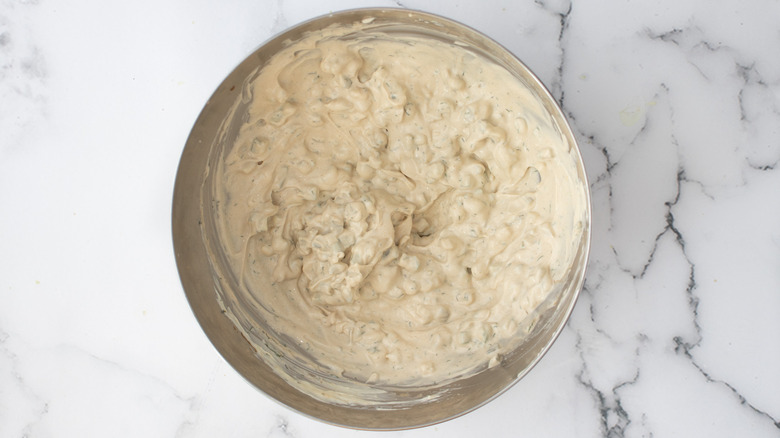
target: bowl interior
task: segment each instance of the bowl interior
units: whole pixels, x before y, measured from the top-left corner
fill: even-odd
[[[240,64],[220,85],[206,104],[195,124],[184,149],[177,174],[173,204],[173,236],[176,260],[184,290],[194,313],[205,333],[223,357],[249,382],[276,400],[301,413],[336,425],[366,429],[401,429],[429,425],[461,415],[482,405],[509,388],[530,370],[549,348],[567,321],[582,285],[590,240],[590,205],[587,181],[575,139],[559,107],[539,80],[517,59],[494,41],[463,25],[431,14],[395,9],[362,9],[342,12],[321,17],[296,26],[265,43]],[[428,37],[464,46],[508,69],[539,97],[560,131],[577,153],[577,167],[586,203],[585,227],[574,263],[559,292],[536,316],[522,345],[504,357],[499,365],[448,385],[444,395],[428,401],[425,392],[397,391],[398,400],[416,400],[416,403],[401,403],[390,408],[344,406],[322,402],[292,387],[271,370],[225,314],[217,299],[217,288],[236,287],[218,268],[222,262],[209,257],[209,249],[215,238],[209,186],[209,160],[215,156],[213,150],[231,142],[238,132],[238,123],[225,123],[225,116],[239,100],[247,79],[289,41],[295,41],[307,32],[333,25],[367,22],[384,32],[396,32]]]

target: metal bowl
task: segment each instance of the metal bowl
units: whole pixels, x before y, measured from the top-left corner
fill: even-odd
[[[185,292],[193,311],[203,330],[221,355],[248,381],[275,400],[305,415],[336,425],[364,429],[406,429],[434,424],[462,415],[483,405],[505,391],[531,370],[550,347],[563,328],[572,310],[582,285],[590,244],[590,197],[584,168],[574,136],[560,108],[541,82],[526,66],[500,45],[478,32],[459,23],[428,13],[397,9],[359,9],[330,14],[300,24],[274,37],[259,48],[230,73],[205,105],[192,130],[181,157],[174,190],[172,219],[174,248],[178,269]],[[500,364],[469,377],[449,383],[445,388],[447,395],[430,400],[415,394],[414,403],[400,403],[391,407],[351,406],[323,402],[291,386],[267,365],[224,313],[217,298],[219,288],[230,287],[215,269],[209,255],[209,240],[215,238],[206,224],[213,221],[207,186],[209,159],[215,144],[226,141],[225,117],[240,97],[246,79],[290,41],[295,41],[308,32],[334,25],[362,22],[385,29],[398,29],[466,47],[503,66],[535,93],[575,152],[579,177],[586,200],[585,225],[574,262],[553,304],[540,314],[520,346],[502,359]],[[399,400],[410,396],[408,391],[396,394]]]

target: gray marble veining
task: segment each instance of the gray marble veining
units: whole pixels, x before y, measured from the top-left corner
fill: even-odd
[[[180,290],[170,245],[170,197],[178,156],[197,113],[216,85],[252,48],[290,25],[330,11],[362,6],[415,8],[445,15],[485,32],[519,56],[541,78],[561,104],[579,140],[591,183],[594,210],[593,245],[585,287],[569,324],[544,360],[519,384],[484,408],[450,422],[397,436],[604,436],[613,437],[734,436],[780,436],[780,317],[780,80],[780,3],[768,0],[752,2],[580,2],[543,0],[533,2],[419,1],[280,0],[202,4],[180,1],[107,4],[90,0],[25,2],[0,0],[0,244],[0,436],[265,436],[316,437],[364,435],[369,433],[338,429],[298,415],[258,393],[231,370],[202,335]]]

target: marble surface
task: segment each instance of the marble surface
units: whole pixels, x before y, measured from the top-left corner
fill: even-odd
[[[196,115],[220,80],[261,42],[290,25],[332,11],[361,6],[407,7],[438,13],[471,25],[504,44],[531,67],[561,102],[581,144],[591,184],[594,210],[593,244],[585,288],[566,329],[537,367],[506,394],[470,415],[436,426],[382,436],[538,436],[555,437],[780,436],[780,79],[780,4],[776,1],[696,1],[618,2],[417,0],[193,1],[0,0],[0,437],[168,436],[195,437],[321,437],[377,435],[322,424],[294,413],[250,387],[220,357],[197,325],[183,294],[174,263],[170,232],[171,194],[179,156]]]

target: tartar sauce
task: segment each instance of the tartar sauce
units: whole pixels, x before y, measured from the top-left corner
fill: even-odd
[[[517,342],[525,318],[546,299],[570,268],[584,227],[585,197],[576,169],[576,155],[538,99],[523,83],[503,68],[462,47],[416,37],[332,30],[314,34],[283,49],[247,83],[243,98],[250,100],[238,138],[225,154],[217,174],[218,221],[224,250],[254,314],[284,339],[274,346],[258,344],[257,349],[275,349],[266,357],[307,361],[321,372],[347,377],[359,387],[433,385],[495,365]],[[246,310],[233,317],[243,332],[257,335]],[[239,312],[231,297],[222,297],[229,312]],[[282,375],[290,366],[282,360],[277,365]]]

